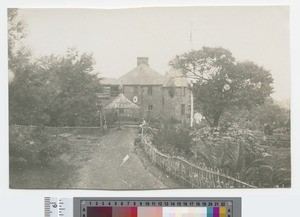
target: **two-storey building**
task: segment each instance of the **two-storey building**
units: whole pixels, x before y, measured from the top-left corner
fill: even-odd
[[[140,107],[139,111],[132,111],[128,110],[122,111],[122,116],[124,117],[140,119],[143,117],[149,120],[167,119],[172,118],[182,122],[183,123],[188,123],[190,119],[191,92],[189,88],[189,83],[187,78],[178,70],[172,69],[167,73],[164,76],[150,67],[148,57],[137,57],[137,66],[127,73],[117,79],[109,78],[104,79],[100,82],[103,86],[103,93],[98,94],[105,104],[109,103],[121,90],[127,98]]]

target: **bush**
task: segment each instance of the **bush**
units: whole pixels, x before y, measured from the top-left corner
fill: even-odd
[[[264,150],[263,149],[256,140],[251,134],[250,132],[239,130],[236,125],[227,125],[229,126],[220,129],[207,127],[204,127],[196,130],[192,133],[194,145],[193,150],[195,154],[196,152],[197,160],[201,163],[205,163],[209,167],[217,167],[224,170],[229,173],[234,174],[238,173],[242,174],[245,167],[251,163],[252,161],[261,157]]]
[[[10,158],[10,162],[12,166],[16,166],[20,167],[36,165],[45,165],[49,164],[51,160],[58,157],[69,150],[69,145],[65,139],[52,135],[43,128],[45,127],[38,127],[34,128],[26,127],[19,128],[21,127],[10,126],[9,132],[10,144],[9,150]]]
[[[190,150],[192,143],[192,138],[190,135],[190,130],[183,127],[179,124],[176,124],[172,121],[174,120],[170,120],[166,122],[161,124],[160,128],[157,132],[153,134],[153,144],[158,148],[164,152],[174,155],[180,155],[189,156],[192,154]]]

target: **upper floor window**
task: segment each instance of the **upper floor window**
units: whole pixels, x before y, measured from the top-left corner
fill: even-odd
[[[152,95],[153,91],[152,86],[148,86],[147,89],[148,87],[147,91],[148,95]]]
[[[150,111],[150,113],[153,109],[153,105],[148,105],[148,111]]]
[[[185,104],[181,104],[181,115],[185,115]]]

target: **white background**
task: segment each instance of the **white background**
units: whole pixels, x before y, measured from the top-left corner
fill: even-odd
[[[72,0],[0,0],[0,82],[0,97],[1,101],[0,112],[0,198],[0,216],[15,217],[13,216],[32,217],[40,217],[44,216],[43,209],[43,200],[45,196],[74,197],[78,196],[119,197],[127,197],[131,196],[144,197],[157,197],[161,196],[168,197],[203,197],[218,196],[222,197],[227,196],[242,197],[242,211],[243,217],[250,217],[255,216],[259,217],[268,216],[276,217],[287,216],[300,216],[298,204],[300,204],[300,133],[297,132],[300,125],[300,108],[299,104],[300,92],[299,88],[300,78],[299,74],[300,30],[300,3],[296,1],[257,0],[249,1],[244,0],[234,1],[218,0],[220,1],[166,0],[114,0],[107,1],[93,0],[84,0],[86,1]],[[292,123],[292,188],[288,189],[245,189],[185,190],[141,191],[98,191],[76,190],[9,190],[8,149],[8,97],[7,60],[6,11],[8,7],[20,7],[37,8],[42,7],[59,8],[63,7],[68,8],[118,8],[152,6],[216,5],[290,5],[291,34],[291,89]]]

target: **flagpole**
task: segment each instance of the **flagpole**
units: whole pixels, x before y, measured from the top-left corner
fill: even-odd
[[[193,127],[194,117],[193,118],[194,114],[194,105],[193,107],[194,101],[193,92],[192,87],[193,89],[193,84],[191,81],[191,107],[190,105],[191,109],[191,113],[190,122],[190,126]]]

